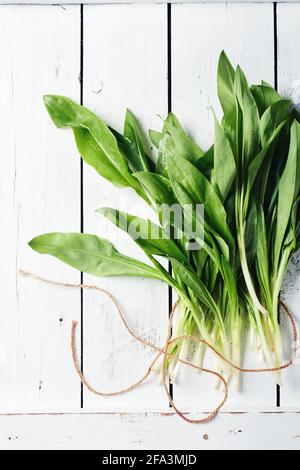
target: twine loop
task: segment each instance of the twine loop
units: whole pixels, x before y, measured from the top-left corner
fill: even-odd
[[[115,307],[118,315],[129,335],[141,344],[155,351],[156,355],[147,368],[143,376],[135,382],[124,388],[115,391],[107,392],[96,390],[88,381],[81,370],[76,349],[76,335],[77,321],[72,320],[71,339],[71,348],[73,363],[76,371],[81,381],[89,391],[99,396],[117,396],[133,390],[140,386],[148,378],[159,358],[163,355],[162,370],[163,386],[169,401],[176,414],[184,420],[190,423],[207,423],[214,419],[224,405],[228,397],[228,384],[224,377],[219,373],[213,370],[201,367],[188,360],[180,358],[169,352],[169,347],[176,342],[184,340],[197,342],[206,346],[217,356],[234,369],[242,373],[268,373],[280,371],[286,369],[292,365],[297,353],[297,343],[298,339],[296,323],[286,304],[281,300],[278,301],[283,308],[291,324],[293,335],[293,352],[291,357],[288,362],[280,366],[272,368],[247,369],[236,365],[222,354],[209,342],[194,335],[182,335],[171,338],[172,326],[172,321],[178,305],[178,300],[173,306],[168,323],[168,331],[164,346],[161,348],[144,339],[134,332],[129,325],[119,304],[112,294],[107,290],[94,285],[64,283],[50,280],[30,273],[25,271],[19,271],[20,275],[34,279],[52,285],[75,289],[93,290],[106,295],[111,300]],[[167,385],[167,360],[171,357],[180,363],[197,370],[217,377],[222,383],[224,387],[223,398],[213,411],[210,412],[207,417],[199,419],[191,419],[178,409],[174,402]]]

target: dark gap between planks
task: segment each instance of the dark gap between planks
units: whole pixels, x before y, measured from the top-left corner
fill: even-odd
[[[278,91],[278,36],[277,9],[277,2],[273,3],[273,21],[274,43],[274,86],[277,91]],[[280,385],[276,384],[276,407],[280,407],[281,405],[281,392]],[[280,324],[280,309],[278,309],[278,318]]]
[[[167,7],[167,73],[168,83],[168,113],[172,112],[172,28],[171,30],[172,22],[172,4],[168,2]],[[173,295],[172,288],[168,285],[168,302],[169,316],[171,315],[173,304]],[[172,400],[173,398],[173,385],[169,378],[169,390]],[[172,269],[171,264],[172,263],[168,262],[168,270],[171,275],[172,273]],[[169,405],[171,408],[171,403]]]
[[[80,3],[80,74],[79,78],[80,84],[80,104],[83,105],[83,69],[84,61],[83,63],[84,53],[84,40],[83,36],[84,28],[84,16],[83,18],[84,10],[84,5]],[[82,234],[84,230],[84,214],[83,191],[83,161],[80,157],[80,230]],[[81,287],[80,298],[80,307],[81,335],[80,339],[81,349],[81,371],[83,372],[83,322],[83,316],[84,318],[83,309],[83,290]],[[83,384],[81,381],[80,398],[80,405],[83,409],[84,395]],[[80,274],[80,281],[83,285],[83,271]]]

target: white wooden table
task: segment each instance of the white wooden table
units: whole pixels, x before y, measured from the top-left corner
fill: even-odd
[[[130,108],[148,128],[159,128],[161,124],[158,114],[165,116],[171,107],[204,148],[212,141],[212,106],[219,112],[216,91],[216,66],[219,53],[224,48],[235,64],[240,63],[251,81],[265,80],[277,84],[280,92],[300,103],[300,3],[261,3],[127,4],[107,4],[104,0],[101,5],[0,5],[0,105],[1,166],[0,177],[0,207],[2,218],[0,241],[0,277],[1,293],[0,338],[0,449],[38,448],[153,449],[211,449],[300,448],[300,366],[296,365],[282,375],[282,385],[278,391],[271,376],[243,377],[243,393],[232,391],[223,413],[209,425],[189,425],[172,414],[157,377],[153,377],[142,388],[117,398],[101,399],[82,389],[71,363],[70,348],[71,319],[81,322],[78,345],[86,375],[96,387],[108,390],[125,386],[141,374],[149,360],[151,353],[128,339],[109,302],[97,294],[65,290],[18,277],[18,269],[24,269],[55,280],[79,283],[81,275],[53,259],[36,255],[26,244],[35,235],[49,231],[79,231],[82,225],[86,232],[99,233],[112,238],[117,235],[93,210],[106,204],[135,212],[146,210],[130,191],[117,190],[81,163],[71,133],[55,130],[43,107],[42,95],[46,93],[65,94],[97,111],[108,122],[121,129],[126,106]],[[134,329],[160,344],[166,333],[169,303],[167,287],[154,281],[125,279],[94,279],[85,275],[83,279],[109,289],[119,299]],[[188,412],[208,412],[222,396],[205,375],[183,370],[173,390],[176,404]],[[300,319],[299,266],[296,257],[289,270],[283,295],[294,313]],[[126,253],[142,257],[132,242],[123,237],[115,242]]]

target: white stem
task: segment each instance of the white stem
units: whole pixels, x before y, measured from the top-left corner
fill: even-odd
[[[245,246],[243,233],[241,233],[238,237],[238,243],[242,270],[245,282],[248,289],[249,294],[256,309],[260,311],[263,314],[267,315],[268,311],[261,305],[255,291],[252,280],[247,261]]]

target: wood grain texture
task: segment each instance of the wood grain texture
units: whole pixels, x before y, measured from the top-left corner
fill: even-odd
[[[274,84],[273,6],[265,4],[256,5],[248,4],[218,4],[214,5],[201,4],[197,5],[172,5],[172,108],[203,149],[208,149],[213,141],[213,109],[221,117],[217,93],[216,78],[218,56],[224,48],[234,65],[240,64],[250,82],[255,83],[263,79]],[[204,374],[184,369],[174,389],[177,404],[186,409],[192,408],[201,409],[207,407],[213,409],[222,397],[222,391],[212,389],[215,381]],[[237,392],[230,386],[228,401],[225,405],[231,408],[243,406],[249,409],[265,407],[274,407],[276,403],[276,391],[275,382],[270,375],[243,375],[242,380],[242,392]],[[245,367],[258,367],[257,355],[247,350]],[[214,369],[216,365],[214,355],[207,353],[204,365]]]
[[[168,0],[131,0],[130,2],[127,0],[89,0],[84,2],[85,5],[100,4],[161,4],[171,3],[175,4],[204,3],[224,3],[224,0],[172,0],[172,2],[168,2]],[[32,5],[39,4],[51,4],[49,0],[0,0],[0,4],[8,5],[21,4],[28,4]],[[82,4],[81,0],[61,0],[60,3],[61,5],[74,4]],[[228,0],[227,3],[249,3],[249,0]],[[270,0],[251,0],[251,3],[274,3]],[[296,3],[300,0],[281,0],[280,4],[281,3]]]
[[[79,102],[80,42],[80,6],[0,6],[0,35],[2,55],[0,65],[0,101],[4,112],[0,112],[0,131],[2,138],[0,185],[0,208],[2,216],[0,280],[3,306],[0,317],[0,403],[3,410],[80,409],[80,384],[71,364],[69,340],[71,319],[80,319],[80,293],[43,285],[31,280],[18,278],[17,271],[21,268],[61,281],[79,283],[80,275],[57,260],[35,254],[25,245],[33,236],[48,231],[80,231],[80,164],[71,132],[57,131],[44,110],[41,98],[44,93],[66,94]],[[137,391],[117,398],[103,400],[84,391],[84,406],[88,409],[122,411],[110,414],[0,415],[0,448],[81,449],[155,449],[299,449],[300,415],[295,412],[222,414],[207,426],[190,426],[171,414],[137,413],[137,410],[168,410],[168,404],[155,375],[151,380]],[[84,61],[83,102],[120,130],[127,105],[147,127],[160,128],[161,122],[155,113],[167,114],[167,5],[84,5],[83,37]],[[172,5],[172,93],[173,109],[202,146],[207,148],[212,139],[212,105],[219,115],[216,90],[216,67],[218,54],[224,47],[236,65],[239,61],[250,80],[274,81],[274,39],[273,8],[271,4],[227,4]],[[98,294],[84,294],[84,370],[94,385],[107,390],[120,388],[140,377],[152,355],[128,339],[110,303]],[[135,330],[158,344],[162,344],[166,331],[168,308],[167,287],[153,281],[126,279],[100,279],[97,283],[115,294]],[[118,207],[146,217],[150,211],[129,191],[118,191],[85,166],[84,173],[84,229],[113,239],[118,247],[127,254],[145,259],[127,237],[116,238],[116,230],[93,212],[103,204]],[[300,104],[299,31],[298,23],[300,5],[277,5],[278,83],[280,91]],[[174,389],[175,401],[184,410],[209,410],[216,404],[222,392],[213,390],[207,376],[183,372]],[[271,410],[277,402],[273,377],[261,376],[244,378],[242,395],[231,390],[227,410]],[[299,363],[282,375],[281,404],[284,410],[300,406]],[[292,260],[285,282],[283,297],[299,319],[299,255]],[[94,283],[96,279],[86,276],[85,281]]]
[[[84,7],[84,103],[96,112],[107,122],[118,130],[122,130],[127,106],[140,119],[145,129],[161,126],[161,119],[156,114],[167,115],[167,7],[160,5],[101,5]],[[96,387],[108,391],[123,388],[139,379],[145,373],[154,353],[132,341],[119,319],[110,300],[95,294],[84,294],[84,370]],[[115,295],[135,331],[160,346],[166,337],[168,312],[168,299],[167,286],[157,281],[132,278],[107,278],[97,279],[85,275],[85,281],[95,282]],[[129,237],[95,212],[98,207],[107,206],[120,209],[144,217],[151,216],[150,211],[131,190],[119,190],[97,175],[92,169],[84,166],[84,230],[108,238],[124,253],[148,262],[143,254]],[[118,397],[103,398],[84,391],[84,407],[100,409],[125,409],[168,406],[163,390],[158,384],[157,376],[153,376],[148,383],[134,391]]]
[[[78,274],[50,258],[37,255],[26,244],[33,236],[49,231],[74,231],[79,229],[79,160],[70,137],[54,128],[44,108],[42,98],[44,93],[65,93],[77,99],[79,94],[78,74],[79,70],[79,7],[68,7],[64,10],[58,6],[2,7],[0,9],[0,38],[1,44],[0,85],[0,131],[2,144],[0,182],[0,209],[2,218],[0,252],[1,259],[0,274],[2,308],[0,318],[0,374],[1,378],[0,397],[1,405],[9,409],[13,407],[34,408],[79,406],[80,402],[80,391],[71,363],[69,344],[71,318],[78,319],[80,314],[79,294],[18,277],[18,269],[24,269],[57,280],[79,282]]]
[[[300,47],[300,31],[299,27],[300,9],[300,4],[296,5],[278,5],[277,9],[278,35],[278,84],[279,92],[288,98],[292,99],[298,110],[300,110],[300,65],[299,61]],[[300,327],[300,253],[298,252],[291,260],[285,280],[282,294],[282,298],[286,301],[297,321],[298,331]],[[290,369],[284,372],[282,376],[281,401],[281,406],[300,406],[300,362],[298,354],[295,365]],[[291,348],[287,346],[291,341],[290,329],[283,316],[282,321],[284,325],[285,343],[285,357],[291,354]]]
[[[115,449],[127,449],[158,450],[162,449],[177,450],[299,450],[300,428],[300,414],[295,412],[277,413],[252,413],[221,414],[212,422],[206,425],[191,425],[181,420],[173,414],[152,414],[148,413],[130,414],[74,414],[40,415],[0,415],[0,449],[69,449],[90,449],[111,451]]]

